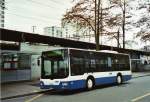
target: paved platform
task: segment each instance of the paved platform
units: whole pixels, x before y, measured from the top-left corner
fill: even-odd
[[[150,76],[150,72],[134,72],[136,73],[132,73],[132,78],[144,77],[145,76]]]
[[[38,93],[42,93],[43,92],[48,91],[50,90],[46,90],[40,89],[39,84],[39,80],[34,81],[36,80],[32,81],[28,81],[20,82],[16,82],[6,83],[1,85],[1,95],[0,99],[2,100],[7,99],[18,97],[30,95]]]
[[[53,89],[46,90],[40,89],[39,84],[39,80],[35,80],[37,81],[29,81],[19,82],[15,82],[3,84],[1,86],[1,95],[0,99],[3,100],[12,98],[24,96],[31,95],[39,93],[41,93],[52,90]],[[134,73],[132,74],[132,78],[144,77],[145,76],[150,76],[150,72],[142,72],[138,73]]]

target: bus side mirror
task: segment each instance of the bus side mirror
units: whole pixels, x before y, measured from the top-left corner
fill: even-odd
[[[40,66],[40,59],[37,60],[37,65]]]
[[[40,57],[38,57],[37,60],[37,65],[40,66]]]

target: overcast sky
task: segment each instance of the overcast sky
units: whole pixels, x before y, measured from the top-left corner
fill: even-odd
[[[69,9],[72,5],[71,0],[6,0],[5,20],[5,27],[7,28],[21,31],[32,32],[32,26],[36,26],[35,32],[38,33],[42,34],[43,32],[43,28],[47,26],[60,26],[61,22],[62,15],[65,13],[67,9]]]
[[[15,30],[27,32],[32,32],[32,26],[36,26],[35,31],[35,33],[43,34],[43,28],[49,26],[61,26],[61,19],[63,15],[64,13],[65,15],[66,10],[71,8],[73,4],[72,5],[72,0],[4,0],[6,1],[5,18],[5,28]],[[139,39],[137,39],[138,44],[133,44],[132,47],[136,49],[140,48],[146,44],[144,43],[139,41]],[[126,32],[126,40],[132,40],[133,38],[132,33],[130,33]],[[111,41],[110,43],[112,43]]]

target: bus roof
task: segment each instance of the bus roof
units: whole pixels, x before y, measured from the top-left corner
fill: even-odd
[[[84,49],[72,48],[64,48],[67,49],[77,50],[86,51],[96,52],[107,53],[117,54],[130,55],[125,53],[120,53],[116,51],[108,50],[99,50],[99,51],[88,49]]]
[[[67,48],[63,47],[65,48],[61,48],[53,49],[54,50],[58,50],[63,49],[75,50],[86,51],[97,52],[106,53],[117,54],[130,55],[125,53],[120,53],[116,51],[108,50],[99,50],[99,51],[88,49],[83,49],[75,48],[71,48],[65,47]],[[48,51],[43,51],[46,52]],[[51,50],[51,51],[52,51],[52,50]]]

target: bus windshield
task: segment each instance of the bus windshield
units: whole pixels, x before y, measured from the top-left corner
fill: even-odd
[[[63,78],[67,77],[69,72],[68,65],[67,50],[55,50],[53,51],[43,52],[42,57],[42,75],[41,77],[45,79],[56,79]]]

